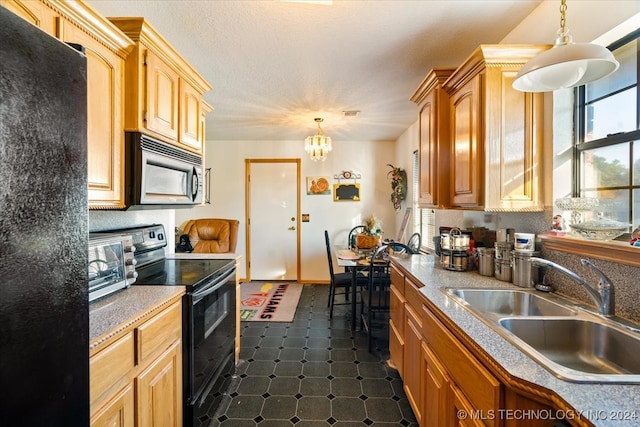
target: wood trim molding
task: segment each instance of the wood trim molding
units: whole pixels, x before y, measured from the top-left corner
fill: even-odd
[[[548,234],[544,234],[539,236],[545,248],[551,250],[608,261],[620,264],[628,265],[636,267],[640,267],[640,247],[631,246],[628,242],[616,241],[597,241],[575,238],[567,236],[559,236]]]

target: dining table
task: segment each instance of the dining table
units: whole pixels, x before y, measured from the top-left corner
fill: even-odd
[[[370,268],[370,263],[371,251],[363,252],[351,249],[345,245],[335,245],[334,250],[336,255],[337,265],[352,273],[351,282],[351,330],[355,331],[357,303],[356,299],[357,295],[357,283],[358,273],[367,276]],[[388,261],[382,261],[379,266],[388,266]],[[378,265],[377,261],[375,265]]]

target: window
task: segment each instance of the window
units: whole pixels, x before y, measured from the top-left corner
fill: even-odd
[[[420,208],[418,203],[420,192],[419,186],[420,176],[419,154],[417,150],[413,152],[413,167],[412,188],[413,210],[413,233],[417,232],[421,234],[423,250],[429,249],[434,252],[435,250],[433,239],[435,235],[435,213],[433,209],[424,209]]]
[[[640,97],[638,81],[639,65],[640,29],[609,47],[620,64],[620,68],[616,72],[604,79],[588,84],[577,89],[575,130],[576,142],[574,153],[574,162],[576,166],[574,184],[574,193],[583,197],[596,197],[605,201],[601,210],[606,217],[619,221],[636,225],[640,224]]]

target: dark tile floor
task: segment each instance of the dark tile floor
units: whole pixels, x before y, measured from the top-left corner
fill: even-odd
[[[402,382],[396,370],[386,365],[388,357],[388,328],[385,321],[381,321],[380,328],[376,330],[376,351],[368,353],[365,333],[360,331],[352,332],[350,328],[350,305],[335,306],[333,319],[329,320],[327,305],[328,286],[324,285],[305,285],[298,306],[294,321],[290,323],[241,322],[241,360],[235,374],[227,379],[229,384],[227,393],[218,397],[217,411],[212,416],[211,427],[282,426],[318,427],[323,426],[347,427],[352,426],[418,426],[402,388]]]

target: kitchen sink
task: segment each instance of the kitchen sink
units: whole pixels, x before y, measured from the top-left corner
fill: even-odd
[[[630,325],[596,314],[564,297],[553,294],[541,294],[536,290],[499,288],[451,288],[440,288],[450,298],[472,313],[504,338],[559,378],[575,382],[616,383],[640,383],[640,333]]]
[[[637,356],[640,352],[640,336],[599,321],[575,318],[501,318],[499,325],[527,346],[524,350],[532,357],[558,374],[568,379],[579,380],[608,381],[607,378],[612,376],[618,381],[640,382],[640,360]]]
[[[554,302],[530,291],[507,289],[447,288],[446,292],[464,306],[483,313],[488,313],[507,316],[571,316],[577,314],[576,310],[567,307]]]

